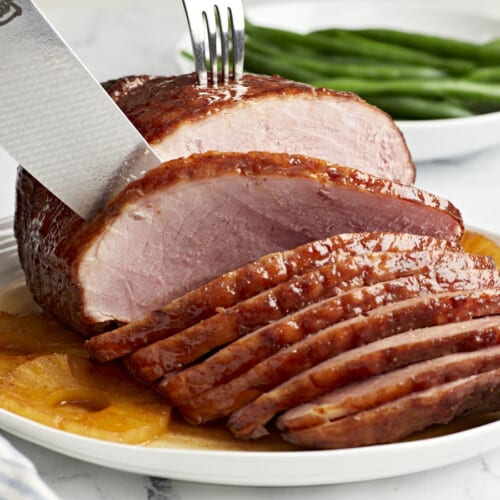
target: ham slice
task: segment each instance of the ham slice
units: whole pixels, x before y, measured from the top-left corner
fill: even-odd
[[[477,414],[500,411],[500,369],[496,369],[433,387],[427,390],[410,394],[395,401],[316,427],[290,431],[283,434],[284,439],[301,446],[312,448],[342,448],[391,442],[403,438],[432,424],[446,424],[457,416]]]
[[[315,385],[309,372],[327,374],[330,360],[334,362],[338,354],[405,331],[463,321],[472,318],[500,314],[500,289],[469,292],[445,292],[406,300],[372,310],[365,315],[348,320],[314,334],[266,359],[243,375],[234,379],[225,386],[221,386],[218,394],[212,393],[209,401],[204,408],[204,416],[213,418],[234,412],[229,419],[229,427],[237,436],[246,438],[262,436],[267,433],[264,426],[276,413],[302,404],[322,395],[313,389],[328,391],[327,385]],[[477,343],[493,340],[488,331],[484,339],[477,335]],[[361,376],[368,376],[371,371],[361,368]],[[301,393],[299,382],[307,386],[307,391]]]
[[[332,298],[319,302],[261,328],[222,349],[205,360],[190,367],[171,377],[160,385],[161,392],[167,395],[168,400],[180,408],[193,419],[198,412],[196,396],[225,383],[249,370],[258,363],[277,352],[320,330],[339,322],[364,313],[377,307],[413,297],[449,290],[473,290],[479,288],[500,288],[500,273],[492,270],[455,270],[447,269],[408,276],[349,291]]]
[[[106,89],[136,127],[154,147],[164,161],[212,150],[231,152],[261,151],[300,154],[318,158],[368,172],[376,176],[409,184],[415,180],[415,168],[401,132],[387,114],[350,93],[315,88],[275,76],[246,74],[241,82],[217,88],[210,87],[202,89],[198,88],[196,75],[190,74],[170,78],[142,76],[125,78],[105,83]]]
[[[328,423],[359,412],[377,407],[415,392],[423,391],[442,384],[484,372],[500,368],[500,345],[474,351],[442,356],[426,361],[413,364],[384,374],[369,378],[361,382],[349,384],[326,395],[312,402],[293,408],[282,415],[277,421],[277,425],[280,430],[286,432],[320,426]],[[479,319],[472,322],[487,324],[489,319]]]

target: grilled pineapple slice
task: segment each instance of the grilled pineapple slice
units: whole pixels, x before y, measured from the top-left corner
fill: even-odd
[[[39,356],[16,367],[0,379],[0,407],[43,424],[74,433],[105,440],[134,444],[144,443],[155,439],[166,432],[170,414],[170,408],[161,402],[153,392],[132,381],[118,365],[94,365],[86,358],[72,354],[51,354]]]
[[[467,231],[463,234],[462,242],[462,246],[466,252],[479,255],[484,255],[492,257],[495,261],[496,267],[500,269],[500,247],[492,240],[478,233]]]

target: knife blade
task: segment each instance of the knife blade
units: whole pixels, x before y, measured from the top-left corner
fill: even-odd
[[[162,162],[135,128],[32,1],[28,0],[0,0],[0,145],[41,183],[67,205],[85,219],[90,220],[111,197],[125,187],[128,183]]]

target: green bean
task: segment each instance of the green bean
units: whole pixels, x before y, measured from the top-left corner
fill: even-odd
[[[465,108],[457,104],[448,103],[448,102],[408,96],[381,96],[373,95],[368,98],[369,102],[379,107],[390,114],[395,119],[439,119],[458,118],[472,116],[473,114]]]
[[[464,99],[452,98],[448,97],[446,100],[451,103],[462,107],[467,109],[474,114],[483,114],[500,111],[500,103],[496,102],[486,101],[477,101],[468,99]]]
[[[194,61],[194,59],[193,54],[185,50],[183,50],[180,52],[182,56],[186,59],[191,60],[189,61]]]
[[[379,59],[356,56],[347,56],[320,54],[309,48],[294,44],[290,44],[285,47],[263,41],[257,37],[247,37],[245,46],[251,45],[254,50],[263,54],[267,54],[271,51],[280,51],[281,54],[312,58],[326,63],[345,64],[372,65],[386,65],[387,61]]]
[[[495,82],[500,83],[500,66],[494,67],[487,67],[479,68],[467,74],[466,77],[469,80],[480,82]]]
[[[379,95],[399,95],[429,97],[443,97],[450,96],[467,99],[480,102],[485,102],[500,103],[500,85],[467,81],[458,79],[426,80],[412,80],[384,81],[338,78],[339,79],[319,80],[311,83],[318,87],[324,87],[353,92],[362,96]]]
[[[267,56],[250,50],[245,50],[245,67],[247,71],[266,74],[278,74],[283,77],[307,83],[319,78],[322,76],[316,73],[285,63],[278,59],[274,58],[272,59]]]
[[[303,45],[312,48],[321,53],[327,53],[337,55],[350,55],[377,58],[389,61],[434,67],[447,70],[454,73],[460,73],[472,70],[475,65],[466,61],[442,59],[417,50],[368,39],[351,33],[342,33],[336,37],[331,37],[324,35],[304,35],[290,31],[262,27],[247,23],[247,31],[249,35],[266,41],[275,43],[279,46],[286,48],[290,43]]]
[[[358,29],[356,30],[348,30],[366,37],[372,39],[412,48],[436,55],[464,59],[470,59],[474,60],[477,56],[479,46],[476,44],[456,39],[410,32],[388,29]],[[324,30],[317,33],[328,33],[330,30]]]
[[[491,64],[500,63],[500,45],[494,44],[480,44],[456,39],[452,38],[418,33],[387,29],[368,29],[346,30],[332,29],[313,32],[315,33],[328,34],[335,37],[344,32],[358,34],[370,39],[389,43],[418,50],[435,56],[448,57],[455,59],[467,60],[480,64]]]
[[[372,79],[387,79],[410,78],[420,79],[424,78],[437,78],[446,76],[446,72],[434,68],[396,64],[382,64],[335,62],[316,57],[313,55],[305,57],[297,54],[293,54],[266,44],[260,43],[250,38],[246,44],[246,51],[261,54],[269,57],[269,65],[271,65],[276,61],[283,65],[288,64],[295,67],[301,68],[326,77],[331,76],[349,76]]]

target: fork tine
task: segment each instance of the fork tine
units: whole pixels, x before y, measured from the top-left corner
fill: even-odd
[[[229,71],[229,11],[227,5],[222,6],[216,5],[217,10],[220,29],[221,41],[221,50],[222,76],[224,84],[228,84],[230,76]]]
[[[193,49],[193,53],[195,65],[195,69],[198,76],[198,82],[200,86],[206,87],[208,82],[206,64],[204,29],[204,22],[196,5],[191,3],[186,0],[183,0],[183,3],[189,27]]]
[[[225,84],[231,79],[229,59],[230,52],[229,47],[231,38],[233,51],[233,72],[232,77],[236,82],[243,77],[245,30],[243,6],[240,0],[183,0],[183,3],[189,26],[193,48],[193,52],[198,80],[200,86],[207,86],[208,82],[205,35],[208,34],[208,45],[210,64],[211,82],[214,87],[218,86],[217,48],[217,37],[219,30],[221,42],[222,79]]]
[[[215,6],[212,5],[211,8],[206,9],[203,14],[206,23],[208,34],[208,40],[210,61],[211,75],[211,79],[213,87],[217,87],[218,83],[217,51],[217,26],[215,12]]]
[[[232,34],[233,56],[234,77],[235,81],[240,81],[243,75],[244,63],[245,26],[244,13],[241,2],[232,2],[229,8],[232,24]]]

